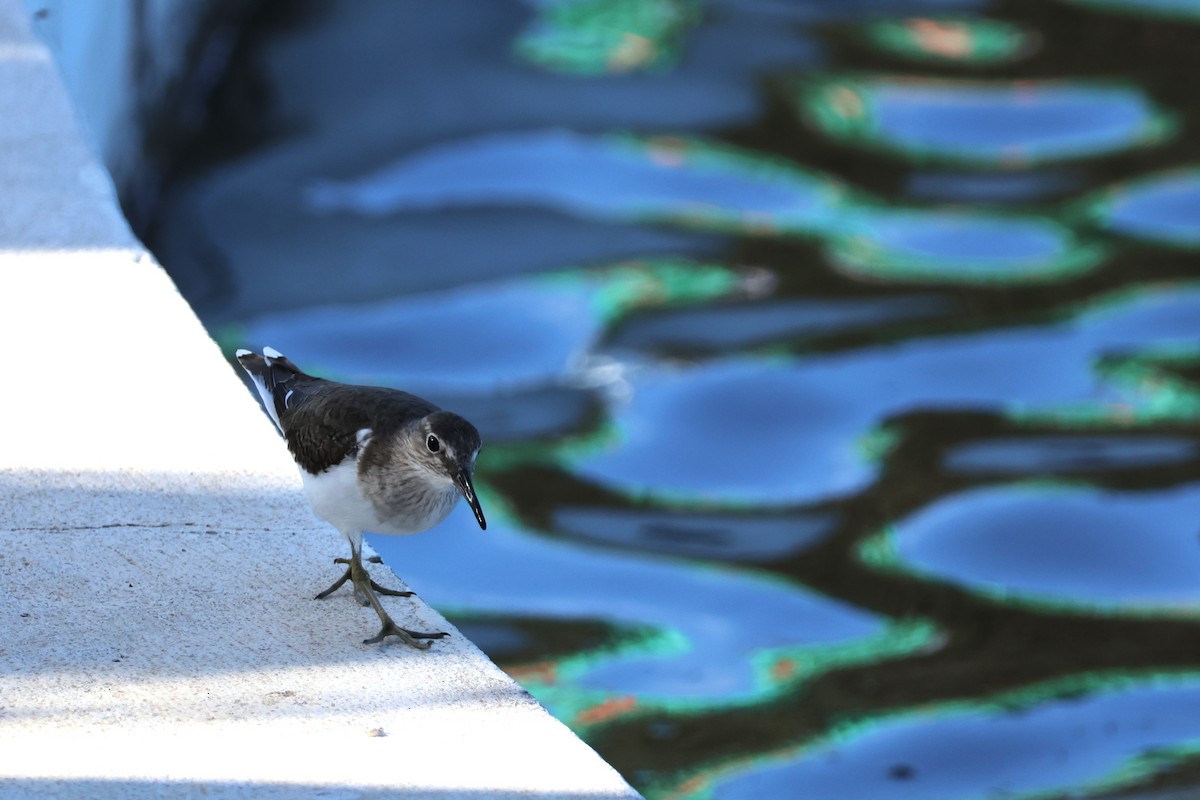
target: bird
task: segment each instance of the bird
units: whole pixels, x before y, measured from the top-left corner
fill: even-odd
[[[382,623],[378,634],[362,643],[374,645],[392,637],[423,651],[448,633],[407,630],[394,623],[376,595],[411,596],[412,592],[388,589],[373,581],[362,562],[363,532],[406,535],[426,531],[445,519],[462,496],[483,531],[488,525],[473,483],[474,466],[483,442],[477,429],[467,420],[415,395],[394,388],[345,384],[307,374],[272,347],[264,347],[261,355],[241,348],[234,354],[259,393],[265,410],[282,434],[299,469],[305,494],[315,513],[338,530],[350,545],[350,558],[337,558],[334,563],[347,565],[345,573],[314,599],[324,599],[350,580],[359,604],[372,607]]]

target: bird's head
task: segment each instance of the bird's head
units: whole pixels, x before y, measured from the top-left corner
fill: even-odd
[[[438,411],[424,417],[413,429],[412,451],[418,463],[432,473],[453,482],[471,508],[481,529],[486,529],[486,520],[474,488],[472,479],[475,461],[482,444],[478,430],[466,419],[450,412]]]

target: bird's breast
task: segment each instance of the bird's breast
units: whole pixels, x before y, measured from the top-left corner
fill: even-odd
[[[374,532],[388,534],[409,534],[422,532],[438,524],[449,515],[459,496],[456,486],[448,479],[441,478],[418,466],[404,463],[392,463],[389,467],[360,470],[360,480],[364,495],[372,505],[379,522]]]

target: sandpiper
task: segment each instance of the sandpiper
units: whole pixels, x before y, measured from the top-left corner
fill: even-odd
[[[374,582],[363,565],[361,555],[363,533],[408,534],[423,532],[444,520],[462,495],[470,506],[481,528],[486,530],[486,520],[472,483],[474,464],[482,443],[479,433],[469,421],[410,393],[384,387],[347,385],[308,375],[274,349],[264,346],[262,355],[239,349],[235,355],[256,386],[266,410],[283,435],[300,472],[306,495],[316,513],[341,532],[350,544],[351,557],[334,561],[348,566],[344,574],[315,599],[324,599],[350,579],[359,603],[372,606],[382,622],[381,631],[363,644],[374,644],[393,636],[418,649],[428,649],[431,640],[445,637],[447,633],[411,631],[395,625],[375,594],[409,596],[413,593],[387,589]]]

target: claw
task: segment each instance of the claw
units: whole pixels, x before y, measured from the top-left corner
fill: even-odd
[[[376,593],[392,596],[411,597],[413,592],[388,589],[381,586],[372,579],[362,563],[360,550],[352,543],[352,558],[335,558],[333,562],[348,565],[345,573],[327,589],[316,596],[316,599],[323,599],[331,594],[348,581],[353,583],[355,596],[361,605],[372,607],[379,617],[382,624],[379,633],[374,637],[363,640],[363,644],[375,644],[383,642],[388,636],[395,636],[409,646],[422,650],[429,649],[433,640],[449,636],[444,632],[424,632],[408,630],[397,626],[384,609],[377,598]],[[374,563],[383,563],[379,557],[373,556],[367,560]]]
[[[352,580],[352,569],[349,565],[344,574],[328,588],[313,598],[319,600],[324,599],[338,589],[348,580]],[[408,597],[415,595],[410,591],[389,589],[380,585],[372,579],[368,579],[372,589],[379,593],[387,596]],[[365,606],[369,605],[359,590],[356,582],[356,595],[361,605]],[[335,558],[333,563],[350,565],[352,560],[345,558]],[[382,559],[376,555],[366,559],[372,563],[382,563]]]
[[[395,636],[408,645],[421,650],[427,650],[431,645],[432,641],[423,641],[443,638],[449,635],[444,632],[421,632],[400,628],[389,618],[385,615],[380,631],[375,637],[363,640],[363,644],[375,644],[383,642],[389,636]]]

